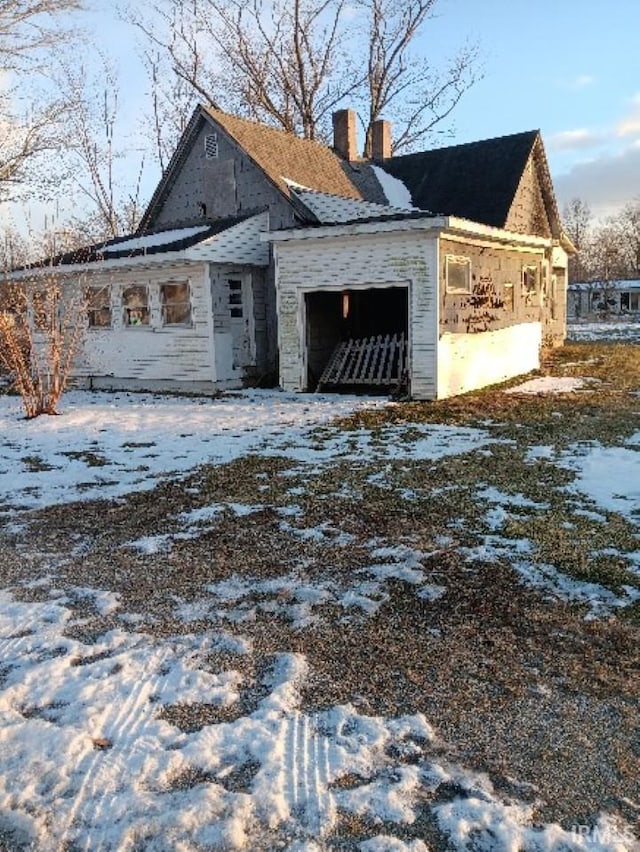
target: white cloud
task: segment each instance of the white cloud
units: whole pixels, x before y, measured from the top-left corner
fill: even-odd
[[[616,126],[615,130],[616,136],[623,138],[634,136],[640,138],[640,92],[629,99],[631,106],[629,111]]]
[[[551,150],[561,151],[580,150],[594,147],[600,144],[603,140],[602,134],[583,128],[577,129],[558,132],[549,137],[547,147]]]
[[[566,80],[562,83],[563,87],[572,90],[577,90],[585,88],[591,85],[595,82],[595,78],[591,75],[587,74],[580,74],[573,78]]]
[[[627,202],[640,195],[640,145],[634,143],[619,154],[609,154],[590,161],[577,164],[567,173],[553,178],[560,208],[572,198],[579,197],[588,202],[596,216],[604,216],[614,213]]]

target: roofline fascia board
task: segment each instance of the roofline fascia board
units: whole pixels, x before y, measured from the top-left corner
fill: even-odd
[[[444,217],[430,217],[422,219],[405,219],[389,221],[359,222],[346,224],[326,225],[318,227],[302,229],[289,229],[261,234],[262,241],[277,242],[283,242],[294,240],[374,234],[382,232],[405,231],[422,231],[437,230],[447,227],[448,219]]]
[[[557,241],[550,238],[522,234],[478,223],[462,218],[441,216],[416,219],[408,219],[329,225],[306,229],[289,229],[261,234],[262,241],[279,242],[319,238],[352,236],[394,232],[419,231],[429,231],[448,232],[469,237],[543,248],[551,248]]]
[[[503,242],[507,241],[522,245],[529,245],[547,248],[557,244],[558,240],[551,237],[523,234],[505,229],[482,224],[458,217],[449,217],[448,231]]]
[[[211,262],[204,258],[190,258],[187,251],[172,253],[170,257],[166,254],[142,255],[132,258],[115,258],[81,264],[70,264],[35,267],[31,269],[17,271],[8,275],[8,280],[26,280],[57,275],[72,277],[76,275],[88,273],[98,273],[106,270],[119,269],[126,271],[133,270],[150,265],[171,267],[182,265],[194,265]]]
[[[195,135],[199,121],[204,115],[201,104],[197,104],[166,168],[145,210],[142,215],[136,233],[143,233],[147,223],[152,217],[163,196],[167,192],[175,178],[176,172],[181,160],[189,148],[189,144]]]

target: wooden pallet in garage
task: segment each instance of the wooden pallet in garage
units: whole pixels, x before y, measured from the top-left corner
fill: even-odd
[[[359,385],[398,388],[405,382],[407,371],[407,342],[403,332],[344,341],[338,344],[332,354],[319,380],[316,390],[318,393],[329,386],[348,386]]]

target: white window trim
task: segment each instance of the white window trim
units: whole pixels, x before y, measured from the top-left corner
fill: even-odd
[[[471,258],[464,256],[447,254],[445,257],[445,280],[446,292],[449,294],[472,294]],[[449,285],[449,263],[467,267],[467,284],[466,289]]]
[[[121,321],[123,329],[139,331],[143,330],[148,331],[152,331],[154,326],[150,288],[148,283],[133,283],[122,285],[120,297],[120,301]],[[126,321],[126,313],[125,296],[126,290],[143,289],[146,291],[146,307],[148,318],[148,323],[131,324]]]
[[[527,297],[536,296],[540,290],[540,276],[538,264],[526,264],[522,266],[521,277],[521,285],[523,296]],[[535,285],[534,289],[529,289],[525,287],[525,279],[527,271],[533,271],[535,275]]]
[[[191,283],[189,279],[182,279],[180,280],[167,280],[158,282],[157,287],[158,297],[160,304],[160,324],[162,328],[189,328],[193,327],[193,315],[194,309],[193,304]],[[189,316],[188,320],[178,323],[168,323],[165,319],[165,304],[163,300],[163,287],[168,286],[178,286],[180,285],[186,285],[187,291],[187,296],[186,303],[189,307]]]
[[[110,284],[100,285],[90,285],[85,288],[85,295],[87,311],[87,329],[92,332],[109,331],[113,329],[114,325],[114,317],[112,299],[112,290]],[[109,307],[109,323],[106,325],[97,325],[91,324],[89,320],[90,302],[90,291],[106,292],[103,307]]]

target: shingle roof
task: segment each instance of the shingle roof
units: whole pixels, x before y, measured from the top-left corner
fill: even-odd
[[[539,136],[538,130],[390,158],[383,163],[385,171],[402,180],[411,193],[413,204],[422,209],[431,210],[435,213],[456,216],[496,227],[504,227],[527,161]]]
[[[12,270],[16,272],[32,268],[92,263],[108,259],[134,258],[139,256],[178,251],[183,251],[228,229],[249,218],[252,214],[248,213],[241,216],[227,218],[196,226],[176,229],[172,228],[155,231],[142,236],[134,234],[86,246]]]
[[[286,196],[291,197],[287,180],[314,190],[360,200],[363,196],[358,186],[358,166],[351,165],[322,143],[301,139],[290,133],[203,106],[204,111],[230,135]]]
[[[373,217],[389,215],[395,216],[411,212],[406,208],[402,208],[391,205],[384,205],[362,200],[358,200],[310,190],[303,190],[292,187],[292,192],[311,212],[319,224],[345,223]]]

